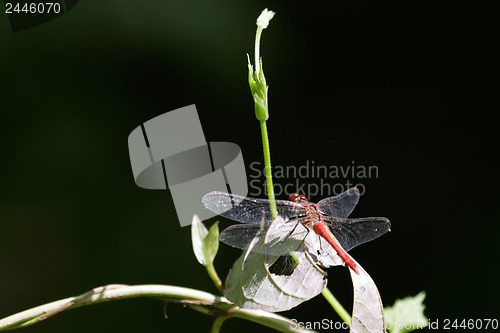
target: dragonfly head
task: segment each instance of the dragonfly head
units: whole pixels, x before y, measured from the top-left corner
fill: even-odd
[[[297,193],[293,193],[289,198],[290,201],[295,202],[301,202],[308,201],[308,198],[304,195],[299,194]]]

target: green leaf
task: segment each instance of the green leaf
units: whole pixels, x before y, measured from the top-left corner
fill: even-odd
[[[210,228],[203,244],[204,248],[204,251],[205,255],[211,264],[213,262],[218,251],[219,240],[219,235],[218,222],[215,222]]]
[[[354,271],[349,267],[350,272],[353,285],[354,295],[354,299],[351,328],[350,333],[359,333],[363,332],[376,333],[385,333],[385,323],[382,302],[381,298],[375,283],[365,270],[351,257],[357,266],[359,271],[359,274]]]
[[[226,297],[241,308],[250,309],[258,309],[273,312],[286,311],[318,295],[328,283],[325,277],[315,266],[307,254],[303,251],[292,253],[285,259],[281,256],[266,253],[267,244],[273,244],[275,248],[281,246],[286,249],[287,245],[280,241],[282,236],[287,234],[283,227],[294,227],[290,223],[286,224],[283,218],[279,217],[272,222],[267,232],[254,238],[248,248],[234,264],[226,281]],[[299,248],[290,234],[286,243],[294,249]],[[300,242],[304,241],[302,236]]]
[[[393,306],[384,308],[387,320],[387,329],[392,333],[404,333],[428,326],[428,320],[424,314],[425,305],[423,303],[426,295],[424,290],[415,296],[409,296],[403,299],[396,300]]]
[[[193,250],[198,262],[204,266],[208,266],[212,264],[213,261],[218,250],[218,238],[219,232],[217,223],[212,226],[209,232],[196,214],[193,217],[191,228]]]

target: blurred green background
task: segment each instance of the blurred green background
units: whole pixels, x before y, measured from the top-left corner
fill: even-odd
[[[0,14],[0,109],[1,115],[0,148],[0,317],[57,299],[77,295],[98,286],[112,283],[176,285],[217,292],[192,253],[189,228],[180,228],[169,191],[148,191],[135,186],[128,155],[127,136],[141,123],[165,112],[195,103],[208,141],[230,141],[241,146],[246,165],[261,160],[260,133],[247,83],[246,53],[252,53],[257,16],[266,7],[278,12],[262,38],[262,53],[269,90],[271,152],[274,165],[301,165],[314,160],[317,165],[377,165],[380,176],[365,181],[367,191],[352,216],[387,216],[392,222],[392,233],[350,252],[375,280],[386,306],[396,299],[426,290],[427,317],[433,319],[499,318],[498,265],[500,218],[498,211],[498,144],[495,114],[499,109],[498,25],[499,5],[496,1],[436,3],[297,1],[116,1],[80,2],[69,13],[44,24],[13,34],[6,14]],[[27,332],[208,332],[213,318],[171,303],[167,308],[168,319],[164,319],[161,301],[138,299],[101,304],[69,311],[22,331]],[[340,320],[320,295],[283,315],[301,321]],[[329,271],[329,287],[347,308],[351,307],[352,289],[346,269],[336,268]],[[222,244],[215,264],[221,276],[225,276],[239,252]],[[225,322],[223,332],[271,331],[237,318]]]

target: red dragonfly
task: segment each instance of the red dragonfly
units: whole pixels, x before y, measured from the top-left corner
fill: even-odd
[[[305,240],[311,229],[333,247],[340,258],[352,269],[359,274],[358,267],[346,252],[359,245],[370,241],[390,231],[391,224],[387,218],[379,217],[359,218],[351,219],[347,218],[358,203],[360,194],[358,188],[352,188],[339,195],[323,199],[317,203],[309,202],[306,196],[298,194],[292,194],[289,200],[276,200],[278,215],[296,224],[291,233],[295,230],[297,225],[301,224],[307,233],[301,240]],[[205,195],[202,200],[205,207],[219,215],[244,224],[230,226],[223,231],[220,236],[221,241],[231,246],[243,249],[260,233],[271,225],[273,220],[269,205],[269,200],[252,198],[221,192],[212,192]],[[281,249],[279,254],[284,254],[287,250]]]

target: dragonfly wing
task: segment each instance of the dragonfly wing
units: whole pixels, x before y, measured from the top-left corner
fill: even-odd
[[[257,224],[244,224],[231,226],[222,231],[219,238],[222,242],[233,247],[246,250],[255,237],[260,237],[260,241],[252,243],[252,251],[264,254],[278,256],[286,254],[295,251],[299,251],[303,249],[302,245],[305,238],[309,233],[307,229],[301,224],[299,220],[293,220],[287,221],[281,218],[277,218],[274,222],[263,225],[263,231],[261,232],[261,226]]]
[[[246,249],[251,241],[259,234],[260,230],[260,225],[254,224],[244,224],[240,225],[234,225],[229,227],[222,231],[219,237],[220,241],[230,246],[241,249]]]
[[[272,222],[272,217],[269,205],[269,200],[244,197],[239,195],[222,192],[212,192],[205,195],[202,200],[206,208],[219,215],[238,222],[245,223],[260,224],[263,218],[265,222]],[[301,205],[297,203],[285,200],[276,200],[277,211],[279,216],[290,219],[307,214],[305,208]]]
[[[318,206],[323,213],[331,216],[345,218],[349,216],[357,204],[359,200],[359,190],[355,187],[354,187],[336,196],[323,199],[317,203]]]
[[[390,222],[387,218],[379,217],[374,217],[351,219],[327,217],[325,220],[329,226],[332,232],[344,250],[348,251],[357,246],[363,244],[379,237],[389,231],[391,226]]]

